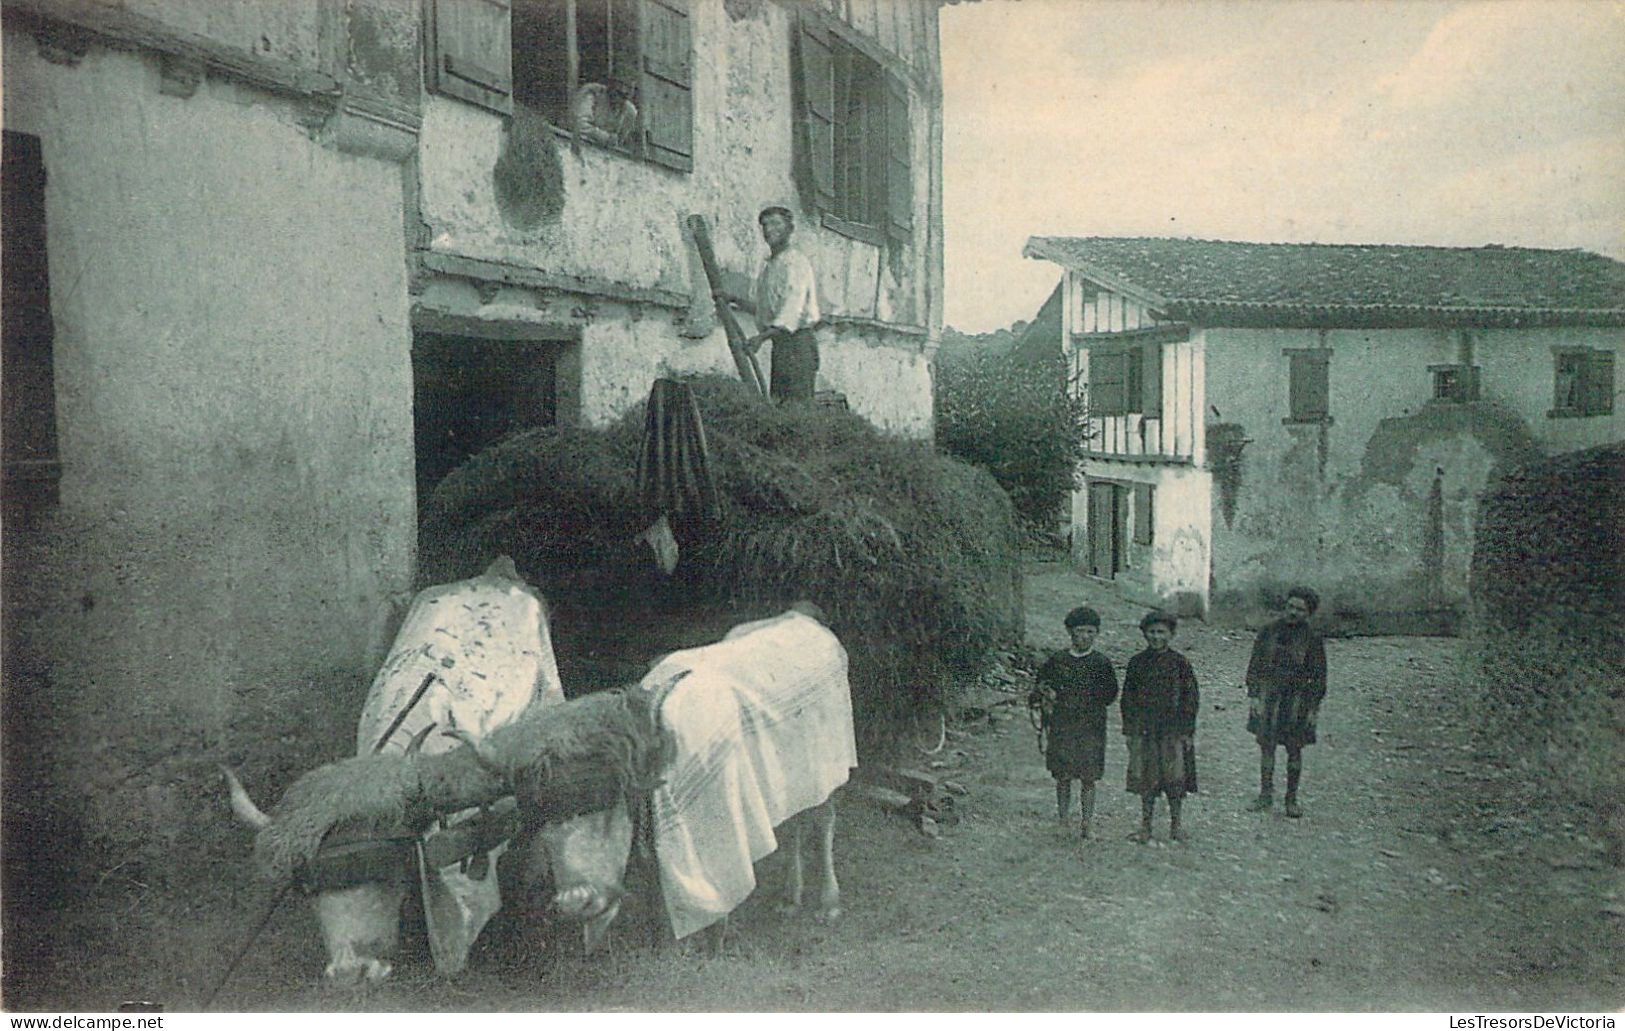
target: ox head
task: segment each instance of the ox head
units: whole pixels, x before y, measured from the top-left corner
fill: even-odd
[[[353,984],[383,980],[392,972],[391,958],[398,947],[399,913],[405,894],[405,882],[382,877],[349,885],[338,885],[311,892],[311,899],[330,959],[323,974],[329,984]],[[273,832],[276,822],[255,804],[231,769],[221,766],[229,789],[231,808],[239,821],[257,832]]]
[[[388,978],[398,946],[401,910],[407,890],[417,879],[415,856],[417,834],[432,813],[488,801],[501,795],[504,787],[470,759],[470,750],[463,749],[437,756],[421,756],[416,751],[343,760],[311,771],[294,783],[271,815],[263,811],[247,794],[237,777],[224,766],[232,809],[239,821],[256,831],[256,862],[262,878],[276,885],[296,885],[309,896],[328,953],[325,981],[335,985],[354,985]]]

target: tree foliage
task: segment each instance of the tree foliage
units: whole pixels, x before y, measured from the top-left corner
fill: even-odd
[[[1078,471],[1088,433],[1085,404],[1068,382],[1067,369],[1059,353],[1039,355],[999,348],[945,348],[939,353],[936,418],[938,446],[946,453],[987,470],[1009,495],[1019,521],[1028,533],[1043,536],[1053,533],[1072,490],[1080,484]]]

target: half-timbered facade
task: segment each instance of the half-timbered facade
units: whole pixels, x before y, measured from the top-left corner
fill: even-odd
[[[1247,244],[1196,240],[1034,237],[1025,253],[1061,265],[1063,310],[1058,340],[1088,401],[1091,434],[1071,517],[1073,548],[1080,568],[1142,600],[1194,613],[1256,614],[1274,605],[1291,582],[1311,582],[1328,597],[1328,615],[1346,626],[1449,628],[1464,601],[1477,496],[1490,476],[1530,457],[1625,439],[1612,368],[1625,339],[1625,264],[1585,252],[1520,249]]]

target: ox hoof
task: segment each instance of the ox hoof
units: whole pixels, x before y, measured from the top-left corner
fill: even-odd
[[[825,905],[820,908],[817,915],[818,921],[823,924],[828,925],[837,922],[841,915],[842,911],[839,905]]]
[[[350,964],[340,965],[330,963],[324,971],[324,985],[336,989],[354,989],[367,985],[380,983],[390,977],[393,965],[383,960],[371,959]]]
[[[590,919],[604,912],[608,907],[609,901],[604,894],[589,886],[581,885],[561,891],[555,895],[554,903],[560,913],[573,919],[584,920]]]
[[[779,915],[787,917],[796,915],[801,909],[800,899],[789,896],[780,896],[773,905]]]

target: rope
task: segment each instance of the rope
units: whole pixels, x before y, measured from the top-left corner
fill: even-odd
[[[217,995],[235,971],[249,949],[263,932],[277,908],[292,887],[292,882],[286,882],[274,895],[257,925],[239,949],[220,978],[205,998],[199,1011],[207,1011]]]

